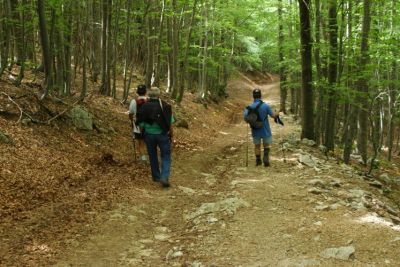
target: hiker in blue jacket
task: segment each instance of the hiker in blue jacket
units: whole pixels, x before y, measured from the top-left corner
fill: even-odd
[[[261,100],[261,89],[254,89],[253,94],[254,102],[249,106],[245,108],[244,115],[244,120],[250,124],[253,140],[254,145],[255,145],[256,165],[257,166],[261,165],[263,161],[265,167],[270,166],[269,158],[270,146],[272,143],[272,135],[270,125],[268,120],[268,116],[272,117],[275,121],[280,123],[283,125],[279,119],[279,115],[274,113],[269,105]],[[257,116],[257,122],[252,122],[248,120],[248,115],[254,111]],[[262,162],[261,158],[261,143],[263,144],[264,152],[264,157]]]

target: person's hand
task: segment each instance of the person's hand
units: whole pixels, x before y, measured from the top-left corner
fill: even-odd
[[[274,119],[275,123],[276,123],[281,125],[284,126],[284,124],[280,118],[278,114],[277,117],[276,115]]]

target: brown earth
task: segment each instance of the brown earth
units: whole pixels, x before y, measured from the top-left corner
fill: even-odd
[[[61,123],[56,127],[31,125],[24,127],[16,126],[0,116],[0,129],[14,136],[16,146],[1,146],[1,201],[8,206],[1,205],[1,231],[0,266],[42,266],[46,265],[65,266],[400,266],[400,229],[392,224],[384,225],[377,215],[366,209],[357,210],[348,205],[339,205],[337,209],[317,211],[316,206],[341,200],[346,201],[346,192],[353,189],[362,189],[380,197],[379,189],[372,188],[363,180],[352,176],[331,158],[323,163],[330,168],[321,170],[305,167],[297,162],[296,149],[300,148],[322,159],[323,155],[317,149],[293,143],[294,150],[281,151],[281,144],[299,139],[299,127],[290,116],[284,117],[285,127],[273,125],[274,141],[270,168],[253,167],[254,158],[246,127],[242,122],[242,110],[251,99],[251,87],[262,87],[264,99],[275,107],[279,102],[279,85],[273,77],[265,84],[259,74],[256,79],[252,75],[245,78],[240,76],[230,82],[228,92],[231,97],[222,104],[210,104],[207,109],[201,105],[193,103],[194,96],[189,96],[180,107],[175,107],[178,116],[189,121],[190,129],[177,129],[178,148],[174,151],[172,187],[165,191],[150,181],[148,167],[132,163],[132,151],[124,107],[109,99],[93,96],[86,104],[96,117],[115,129],[116,134],[85,133],[75,130],[67,123]],[[191,221],[184,217],[205,204],[235,197],[245,200],[250,206],[240,208],[235,212],[218,212],[201,215]],[[347,261],[323,258],[319,255],[326,248],[354,245],[355,255]],[[338,189],[329,188],[317,195],[309,192],[308,182],[317,176],[325,181],[339,177],[342,183]],[[112,154],[113,161],[105,161],[105,153]],[[245,167],[247,149],[249,153],[249,167]]]

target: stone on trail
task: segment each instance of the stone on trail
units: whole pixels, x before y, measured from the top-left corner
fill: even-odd
[[[14,140],[7,134],[2,132],[0,132],[0,143],[3,143],[13,145],[15,144]]]
[[[317,205],[315,208],[316,211],[328,211],[330,210],[330,206],[326,205]]]
[[[154,234],[154,239],[158,241],[167,241],[170,237],[170,235],[166,234],[156,234],[155,236]]]
[[[323,192],[323,191],[317,188],[313,187],[309,189],[308,192],[314,194],[322,194]]]
[[[307,166],[312,168],[316,167],[318,162],[317,161],[315,158],[308,154],[300,154],[299,158],[299,162]]]
[[[92,115],[87,111],[81,107],[77,106],[70,110],[69,115],[72,120],[72,121],[76,128],[83,130],[89,130],[89,131],[93,130],[93,124]]]
[[[384,173],[380,175],[379,178],[381,180],[387,184],[393,183],[392,182],[392,180],[387,173]]]
[[[312,140],[306,139],[308,138],[303,138],[301,141],[302,144],[306,145],[311,147],[316,145],[316,142]]]
[[[232,197],[213,203],[203,203],[196,211],[186,215],[183,216],[187,220],[192,220],[196,218],[205,214],[215,213],[218,212],[225,212],[229,214],[229,215],[233,215],[237,210],[239,208],[245,207],[249,207],[251,206],[247,202],[242,199],[236,197]]]
[[[337,187],[337,188],[342,186],[342,181],[339,179],[333,179],[330,183],[331,186],[333,187]]]
[[[325,182],[323,180],[319,179],[313,179],[309,181],[308,184],[313,186],[316,187],[325,188]]]
[[[201,262],[197,261],[194,261],[191,265],[191,267],[204,267],[204,266]]]
[[[181,251],[182,247],[173,247],[173,248],[169,250],[166,256],[166,260],[168,260],[174,258],[182,257],[183,256],[183,252]]]
[[[369,185],[376,188],[382,188],[383,186],[384,185],[380,182],[376,180],[375,180],[371,182],[370,181]]]
[[[366,193],[366,192],[360,189],[351,189],[350,191],[349,189],[348,197],[352,199],[361,199]]]
[[[195,190],[194,190],[191,188],[180,186],[177,187],[184,193],[188,195],[193,195],[195,194]]]
[[[353,246],[346,246],[348,247],[329,248],[320,253],[320,256],[324,258],[332,258],[346,261],[353,258],[354,257],[355,249]]]

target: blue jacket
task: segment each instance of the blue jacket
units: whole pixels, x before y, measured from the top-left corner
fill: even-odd
[[[258,111],[260,116],[263,120],[263,127],[258,129],[252,129],[252,136],[258,138],[263,138],[272,136],[270,125],[268,119],[268,115],[272,117],[273,113],[272,109],[271,108],[268,104],[264,102],[259,108]],[[249,106],[252,108],[256,108],[257,104],[261,101],[261,99],[257,99]],[[247,107],[244,111],[244,117],[246,116],[248,112]]]

